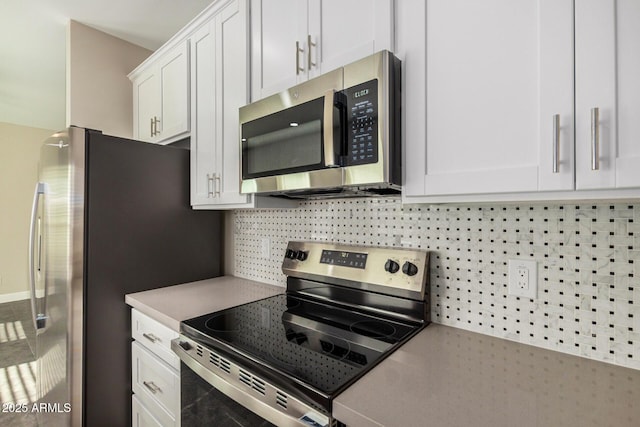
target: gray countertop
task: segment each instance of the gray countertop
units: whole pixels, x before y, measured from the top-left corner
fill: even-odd
[[[597,426],[640,426],[640,370],[634,370],[445,326],[431,324],[334,400],[334,416],[351,427],[366,426],[431,426],[518,427]]]
[[[431,324],[335,399],[333,415],[350,427],[369,426],[408,427],[439,426],[507,427],[587,426],[640,426],[640,370],[634,370],[441,325]],[[182,320],[282,293],[285,288],[228,276],[126,295],[126,303],[177,331]]]
[[[216,278],[129,294],[125,295],[125,302],[132,307],[149,316],[175,331],[179,332],[180,322],[187,319],[239,305],[286,292],[283,287],[276,286],[230,276],[224,276]]]

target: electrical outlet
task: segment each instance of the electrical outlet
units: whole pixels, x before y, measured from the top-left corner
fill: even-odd
[[[508,264],[509,268],[508,281],[509,279],[508,294],[528,298],[535,300],[537,297],[537,262],[529,260],[509,260]]]
[[[261,241],[261,258],[265,259],[269,259],[270,257],[270,251],[271,243],[270,238],[266,237],[263,237]]]

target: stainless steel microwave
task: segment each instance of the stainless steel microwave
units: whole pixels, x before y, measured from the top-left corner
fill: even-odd
[[[400,60],[386,50],[335,70],[279,93],[240,108],[241,146],[241,192],[283,196],[292,198],[333,197],[394,194],[399,192],[401,184],[400,121]]]

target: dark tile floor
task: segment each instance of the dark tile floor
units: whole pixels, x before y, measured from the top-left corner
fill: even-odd
[[[25,413],[17,413],[13,411],[14,404],[26,404],[29,409],[35,398],[35,331],[31,317],[30,301],[28,300],[0,304],[0,425],[4,427],[26,427],[37,426],[35,415],[29,412]]]

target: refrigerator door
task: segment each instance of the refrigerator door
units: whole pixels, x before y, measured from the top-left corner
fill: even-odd
[[[34,206],[32,250],[36,316],[37,334],[36,343],[37,365],[37,395],[39,404],[46,404],[38,414],[39,424],[43,426],[67,426],[71,425],[72,409],[74,418],[82,414],[81,389],[77,383],[80,376],[71,370],[82,356],[82,324],[73,324],[72,319],[82,319],[82,292],[83,262],[82,257],[84,196],[84,130],[72,128],[67,131],[57,133],[45,141],[40,152],[39,179]],[[72,425],[80,425],[79,417]],[[74,286],[81,294],[74,293]]]

